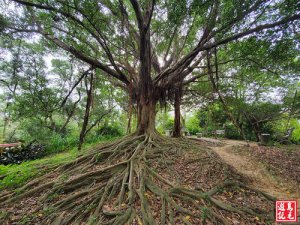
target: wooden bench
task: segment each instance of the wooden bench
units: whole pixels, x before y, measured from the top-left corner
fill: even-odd
[[[190,134],[188,130],[181,130],[181,135],[186,136],[190,136]],[[168,136],[173,136],[173,130],[165,130],[165,135]]]
[[[185,136],[190,136],[190,135],[189,131],[185,130],[187,131],[182,131],[182,135]]]
[[[196,133],[197,138],[199,138],[203,137],[203,133]]]
[[[22,143],[18,142],[20,143],[14,143],[0,144],[0,148],[12,147],[16,147],[21,146]]]
[[[4,153],[4,151],[14,148],[21,147],[22,143],[20,142],[16,143],[12,143],[0,144],[0,154]]]
[[[290,128],[285,132],[284,137],[283,135],[280,139],[280,143],[285,144],[287,144],[291,142],[290,140],[292,136],[293,132],[295,128],[293,127],[291,128]]]
[[[165,130],[165,135],[171,137],[169,136],[173,136],[173,130]]]
[[[215,130],[210,133],[216,137],[219,136],[221,136],[225,135],[225,130]]]
[[[217,135],[225,135],[225,130],[216,130],[215,133]]]

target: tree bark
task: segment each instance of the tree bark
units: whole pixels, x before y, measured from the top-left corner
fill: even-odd
[[[132,112],[132,105],[130,105],[128,116],[128,120],[126,133],[129,134],[131,133],[131,126]]]
[[[256,141],[259,142],[261,141],[261,136],[260,127],[256,122],[256,121],[252,123],[252,125],[254,129],[253,128],[256,137]]]
[[[85,111],[84,119],[81,131],[79,139],[78,150],[80,150],[84,141],[85,135],[86,137],[86,132],[89,120],[90,113],[90,109],[92,104],[92,100],[93,84],[93,73],[91,73],[90,78],[90,82],[89,86],[90,86],[88,89],[88,84],[86,83],[87,96],[87,100],[86,104]]]
[[[9,118],[7,117],[5,117],[4,120],[3,133],[2,135],[3,137],[4,140],[6,136],[6,129],[8,124]]]
[[[175,115],[174,120],[173,137],[180,137],[181,135],[181,115],[180,110],[181,100],[182,90],[182,86],[181,84],[176,88],[175,89],[175,96],[174,107]]]
[[[129,88],[129,107],[128,118],[127,129],[126,133],[129,134],[131,133],[131,128],[132,112],[133,105],[132,96],[133,92],[132,83],[130,83]]]
[[[155,131],[155,126],[156,106],[157,100],[155,96],[155,90],[151,76],[151,51],[150,32],[149,27],[145,25],[143,19],[137,14],[139,26],[140,34],[140,61],[141,65],[140,66],[138,86],[135,90],[138,90],[137,94],[138,98],[137,100],[138,104],[138,121],[137,133],[140,134],[152,135]],[[134,4],[137,4],[137,1],[133,1]]]
[[[146,103],[140,102],[138,106],[138,124],[137,131],[138,135],[146,134],[147,135],[151,135],[155,133],[156,131],[155,127],[156,107],[156,103],[158,102],[153,99],[148,99],[150,100]]]

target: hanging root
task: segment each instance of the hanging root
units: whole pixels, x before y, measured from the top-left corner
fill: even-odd
[[[168,179],[157,168],[158,162],[167,167],[173,161],[169,158],[182,158],[182,148],[189,143],[185,140],[167,139],[156,134],[136,136],[132,135],[109,145],[92,149],[89,154],[80,157],[74,161],[58,167],[52,172],[35,179],[21,188],[19,194],[6,193],[0,197],[0,206],[8,205],[14,203],[18,200],[23,200],[33,195],[38,195],[40,206],[35,211],[46,214],[47,210],[51,212],[44,216],[40,224],[54,224],[58,225],[69,224],[113,225],[134,224],[152,225],[157,224],[187,224],[232,224],[227,217],[223,216],[222,212],[238,214],[240,218],[254,217],[266,221],[272,219],[268,213],[252,208],[221,201],[217,196],[226,188],[237,190],[242,188],[256,193],[262,196],[267,201],[275,201],[272,197],[262,192],[249,187],[239,181],[227,179],[210,189],[205,191],[200,188],[192,188],[176,182],[176,179]],[[197,162],[201,163],[211,157],[209,154],[204,157],[187,160],[187,165]]]

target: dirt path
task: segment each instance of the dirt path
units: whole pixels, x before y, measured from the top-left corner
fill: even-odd
[[[245,146],[247,143],[243,141],[229,140],[223,140],[224,146],[216,146],[211,148],[227,163],[233,167],[242,174],[250,178],[252,186],[267,193],[280,199],[296,199],[300,200],[300,195],[299,190],[296,190],[296,188],[290,184],[282,183],[278,181],[280,180],[277,176],[277,179],[268,172],[265,167],[262,163],[246,155],[242,155],[238,153],[233,151],[233,146]],[[256,143],[248,143],[251,145],[256,145]]]

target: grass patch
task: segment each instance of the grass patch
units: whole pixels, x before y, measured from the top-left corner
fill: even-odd
[[[275,147],[277,147],[281,150],[291,152],[300,151],[300,144],[291,144],[287,145],[279,145]]]
[[[107,141],[103,141],[99,143],[86,144],[83,149],[79,151],[74,147],[70,150],[59,153],[49,155],[43,158],[24,162],[20,164],[4,165],[0,165],[0,177],[4,177],[0,183],[0,191],[4,189],[10,189],[17,188],[21,186],[28,181],[28,180],[41,175],[52,169],[53,167],[69,162],[73,160],[80,155],[83,155],[87,153],[91,147],[98,145],[102,143],[109,142]]]

